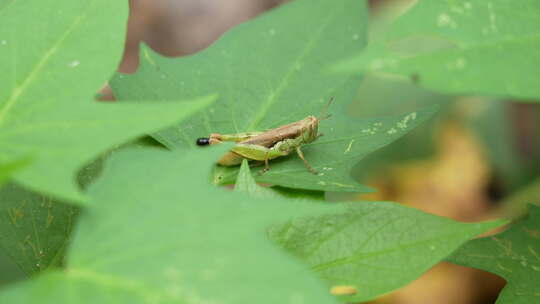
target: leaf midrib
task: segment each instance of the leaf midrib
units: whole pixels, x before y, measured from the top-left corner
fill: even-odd
[[[420,241],[414,242],[409,243],[405,245],[401,245],[391,248],[384,249],[367,253],[356,252],[349,256],[331,261],[319,264],[312,267],[313,271],[322,271],[336,267],[345,265],[353,263],[375,256],[384,255],[420,246],[427,244],[441,242],[441,240],[446,240],[461,237],[463,234],[471,236],[471,231],[465,228],[456,232],[442,235],[435,238],[428,238]],[[473,233],[478,233],[480,232],[472,230]]]
[[[398,58],[401,60],[407,60],[421,58],[426,58],[447,54],[451,54],[457,51],[465,53],[471,51],[481,49],[496,49],[502,46],[517,44],[530,41],[535,42],[540,42],[540,33],[535,33],[535,34],[517,37],[512,37],[504,39],[494,40],[489,41],[475,44],[468,44],[462,45],[458,47],[452,48],[445,48],[437,50],[432,52],[409,56]]]
[[[278,101],[284,90],[288,87],[290,79],[301,71],[302,69],[304,59],[314,48],[325,28],[329,25],[330,21],[335,17],[336,13],[339,9],[337,7],[332,14],[328,14],[324,21],[319,28],[317,32],[302,51],[295,61],[292,62],[289,70],[281,82],[264,103],[262,103],[260,109],[245,130],[255,130],[273,105]],[[342,7],[344,2],[342,2]]]
[[[72,23],[60,37],[44,54],[34,67],[25,78],[20,85],[16,86],[7,100],[0,109],[0,126],[6,121],[6,117],[9,113],[11,109],[17,102],[22,93],[26,90],[26,88],[32,84],[35,79],[43,69],[49,62],[52,57],[57,53],[60,46],[75,30],[87,16],[87,14],[97,1],[98,0],[93,0],[87,7],[81,15],[75,17]],[[12,59],[16,62],[16,57]]]

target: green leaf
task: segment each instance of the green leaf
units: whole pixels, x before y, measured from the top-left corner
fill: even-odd
[[[443,92],[454,93],[466,93],[507,96],[526,99],[540,99],[540,88],[537,84],[537,80],[540,76],[540,57],[537,51],[540,46],[540,2],[536,0],[525,0],[517,2],[502,0],[480,0],[476,1],[458,0],[445,1],[418,1],[416,5],[395,22],[383,39],[374,42],[360,55],[339,64],[335,69],[339,71],[372,71],[397,74],[411,78],[420,85]]]
[[[145,133],[155,131],[173,123],[206,105],[208,100],[190,103],[169,103],[165,105],[138,105],[102,103],[94,102],[93,95],[106,81],[117,67],[123,48],[127,15],[127,1],[86,0],[59,0],[52,3],[36,0],[22,1],[11,1],[0,8],[0,91],[0,162],[8,162],[27,157],[33,160],[30,165],[15,173],[14,180],[29,188],[71,200],[83,200],[74,178],[76,170],[106,149]]]
[[[44,270],[51,266],[58,266],[63,262],[64,252],[68,238],[74,225],[78,210],[75,206],[58,202],[46,196],[29,191],[15,184],[11,183],[0,189],[0,248],[28,275]]]
[[[15,282],[25,278],[25,274],[18,267],[1,249],[0,251],[0,288],[7,284]]]
[[[25,273],[29,275],[48,269],[49,267],[62,266],[71,232],[78,215],[79,209],[72,205],[63,203],[48,196],[30,191],[19,186],[12,182],[0,190],[0,246]],[[151,146],[152,142],[147,141],[143,138],[109,151],[80,170],[78,176],[78,182],[85,187],[96,179],[100,174],[105,160],[112,154],[117,153],[122,149],[136,149]]]
[[[309,219],[298,219],[284,225],[274,227],[270,232],[270,237],[289,251],[304,261],[332,286],[350,286],[356,289],[356,294],[340,297],[348,303],[369,300],[390,292],[411,282],[433,266],[470,238],[505,223],[502,221],[468,224],[456,222],[445,218],[427,214],[420,211],[392,203],[384,202],[362,202],[353,204],[347,214],[322,216]]]
[[[30,159],[22,159],[20,160],[15,161],[8,163],[0,163],[0,187],[7,181],[12,174],[18,170],[19,170],[30,163]]]
[[[49,272],[34,280],[18,284],[0,293],[1,303],[160,303],[336,303],[325,287],[307,268],[271,244],[265,236],[265,228],[294,216],[338,212],[343,212],[343,208],[304,203],[286,199],[258,200],[241,193],[211,187],[208,179],[209,167],[226,146],[199,152],[179,153],[149,149],[115,153],[107,164],[101,179],[89,189],[91,203],[80,216],[68,254],[68,260],[63,272]]]
[[[249,193],[254,196],[257,197],[271,198],[279,196],[294,199],[306,199],[318,201],[324,201],[324,192],[318,191],[307,190],[287,188],[277,186],[269,187],[259,186],[251,174],[247,160],[243,160],[233,189],[236,191]]]
[[[321,112],[330,97],[335,95],[335,100],[328,110],[333,115],[330,119],[321,121],[319,129],[324,136],[311,144],[305,145],[305,155],[309,162],[324,175],[317,176],[309,172],[299,158],[293,155],[271,161],[271,170],[254,178],[259,182],[304,189],[334,191],[364,192],[372,190],[355,182],[349,175],[351,167],[365,155],[389,143],[404,134],[429,115],[429,111],[384,119],[358,120],[347,117],[347,107],[355,94],[359,84],[359,79],[341,75],[327,75],[323,70],[324,65],[359,52],[365,46],[366,10],[364,1],[352,0],[335,1],[317,0],[299,0],[282,6],[267,13],[230,31],[209,48],[195,55],[183,58],[165,58],[147,49],[143,50],[141,66],[137,74],[131,75],[117,75],[112,82],[113,91],[119,99],[162,100],[196,96],[203,92],[218,91],[221,98],[209,109],[176,126],[154,134],[155,138],[170,148],[185,149],[196,149],[195,140],[213,133],[233,133],[249,131],[260,131],[280,126]],[[235,182],[239,167],[218,167],[214,173],[214,181],[221,185]],[[395,127],[405,119],[409,123],[400,128]]]
[[[248,161],[244,159],[242,163],[235,183],[234,190],[238,192],[245,192],[250,194],[256,197],[276,197],[277,193],[268,188],[262,187],[258,185],[255,180],[251,174],[249,166]]]
[[[266,187],[258,185],[251,174],[247,160],[244,160],[241,165],[234,187],[235,191],[246,192],[256,197],[271,198],[279,196],[293,199],[297,199],[317,201],[324,201],[325,199],[324,192],[320,191],[287,188],[278,186]]]
[[[433,105],[438,105],[439,109],[436,116],[395,141],[363,159],[361,163],[353,169],[353,175],[359,182],[371,182],[374,176],[379,175],[381,171],[402,162],[411,160],[415,161],[433,154],[435,145],[434,130],[438,128],[441,120],[447,118],[448,112],[451,108],[453,98],[446,95],[438,94],[405,81],[383,75],[368,74],[364,78],[357,97],[349,109],[360,118],[395,113],[401,113]]]
[[[496,304],[517,303],[538,303],[540,299],[540,207],[533,205],[529,205],[530,212],[528,218],[512,225],[509,230],[497,235],[468,242],[448,258],[449,262],[469,267],[473,267],[494,273],[506,279],[507,283],[498,298]]]
[[[291,198],[302,199],[308,199],[313,200],[324,201],[325,199],[325,192],[321,191],[312,190],[296,189],[277,186],[274,186],[270,188],[277,193],[283,196]]]

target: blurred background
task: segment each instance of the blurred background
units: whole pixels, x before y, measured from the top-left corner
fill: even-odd
[[[540,203],[540,197],[540,111],[539,106],[514,100],[505,100],[476,96],[452,96],[439,94],[418,87],[411,82],[380,75],[366,75],[356,98],[351,106],[352,115],[363,118],[405,113],[435,103],[441,105],[441,111],[436,117],[393,144],[369,156],[354,168],[353,174],[361,181],[379,189],[377,193],[352,197],[341,197],[337,194],[329,194],[330,199],[391,200],[434,214],[468,222],[518,214],[523,207],[523,202]],[[281,0],[154,0],[130,0],[131,7],[125,52],[118,71],[132,74],[137,68],[140,42],[145,43],[161,54],[172,57],[189,55],[207,47],[228,29],[285,2]],[[485,272],[442,262],[412,284],[371,303],[421,304],[425,303],[458,304],[494,303],[498,293],[505,283],[503,279]],[[370,5],[370,39],[376,39],[392,21],[414,4],[414,0],[371,0]],[[0,286],[24,276],[0,251]],[[110,101],[114,99],[109,89],[104,87],[102,100]]]

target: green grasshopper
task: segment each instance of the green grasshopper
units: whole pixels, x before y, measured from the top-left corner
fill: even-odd
[[[309,171],[315,174],[320,174],[307,162],[301,149],[302,145],[312,142],[324,134],[318,133],[318,125],[320,121],[329,117],[330,115],[323,115],[334,98],[331,98],[328,102],[320,116],[318,117],[311,115],[301,120],[276,128],[261,132],[250,132],[231,134],[226,134],[212,133],[209,137],[196,139],[196,144],[200,146],[218,144],[228,140],[238,143],[218,161],[218,165],[229,166],[240,165],[243,159],[264,162],[265,167],[262,171],[263,173],[269,170],[269,160],[288,155],[294,150],[302,160]]]

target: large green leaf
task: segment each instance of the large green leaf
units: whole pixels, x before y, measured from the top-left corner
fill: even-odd
[[[505,0],[446,0],[444,1],[418,1],[416,5],[395,22],[383,38],[372,43],[365,52],[355,58],[341,63],[335,68],[342,71],[373,71],[397,74],[409,77],[423,86],[445,92],[456,93],[477,93],[491,95],[498,95],[540,100],[540,87],[536,81],[540,76],[540,57],[537,51],[540,46],[540,2],[536,0],[509,1]]]
[[[358,53],[365,45],[366,10],[364,1],[352,0],[335,1],[317,0],[299,0],[282,6],[231,30],[209,48],[195,55],[183,58],[165,58],[147,49],[143,49],[140,69],[135,75],[116,75],[111,84],[118,99],[164,100],[195,96],[211,91],[218,91],[220,99],[209,109],[174,127],[154,134],[156,138],[170,148],[195,149],[195,138],[207,136],[211,133],[230,133],[265,130],[298,120],[310,115],[318,115],[330,97],[335,96],[335,101],[330,107],[331,118],[321,122],[320,129],[324,136],[305,148],[306,157],[314,167],[324,174],[318,176],[307,171],[301,160],[294,156],[272,161],[270,172],[255,177],[257,181],[297,188],[337,191],[370,191],[367,187],[357,184],[349,175],[350,168],[366,154],[398,138],[428,116],[427,111],[384,119],[358,120],[347,117],[347,107],[358,88],[359,80],[343,75],[327,75],[323,70],[325,66],[338,59]],[[214,172],[214,181],[223,184],[235,182],[238,168],[220,168]]]
[[[62,0],[50,2],[29,0],[25,1],[10,1],[0,8],[0,90],[0,163],[28,157],[34,162],[14,175],[16,181],[30,188],[72,200],[83,200],[75,181],[75,171],[105,149],[146,132],[155,131],[172,123],[207,104],[208,100],[190,103],[169,103],[165,105],[128,105],[97,103],[92,101],[95,93],[105,82],[116,68],[122,51],[127,15],[127,2],[99,0]]]
[[[504,223],[499,221],[469,224],[456,222],[445,218],[431,215],[401,205],[385,202],[361,202],[353,204],[347,214],[314,217],[310,219],[298,219],[281,226],[275,226],[270,232],[270,237],[305,262],[332,286],[347,286],[355,289],[357,294],[340,296],[347,303],[369,300],[390,292],[411,282],[437,263],[466,241],[479,234]]]
[[[211,187],[208,178],[210,165],[224,149],[179,154],[161,150],[146,149],[115,153],[108,163],[101,179],[89,189],[92,202],[81,215],[72,241],[64,272],[48,272],[35,280],[15,286],[0,293],[0,303],[149,303],[264,303],[336,303],[325,287],[308,269],[274,246],[265,237],[264,228],[295,215],[312,215],[330,212],[343,212],[345,208],[302,203],[287,199],[258,200],[241,193]]]
[[[43,270],[51,266],[57,266],[63,262],[64,250],[78,212],[78,208],[72,205],[64,204],[54,200],[50,197],[29,191],[13,183],[12,183],[0,188],[0,247],[27,275]]]
[[[509,230],[497,235],[468,242],[451,256],[447,261],[465,266],[477,268],[494,273],[506,279],[507,284],[498,297],[497,304],[536,303],[540,302],[540,207],[533,205],[529,205],[530,212],[528,218],[512,225]]]

